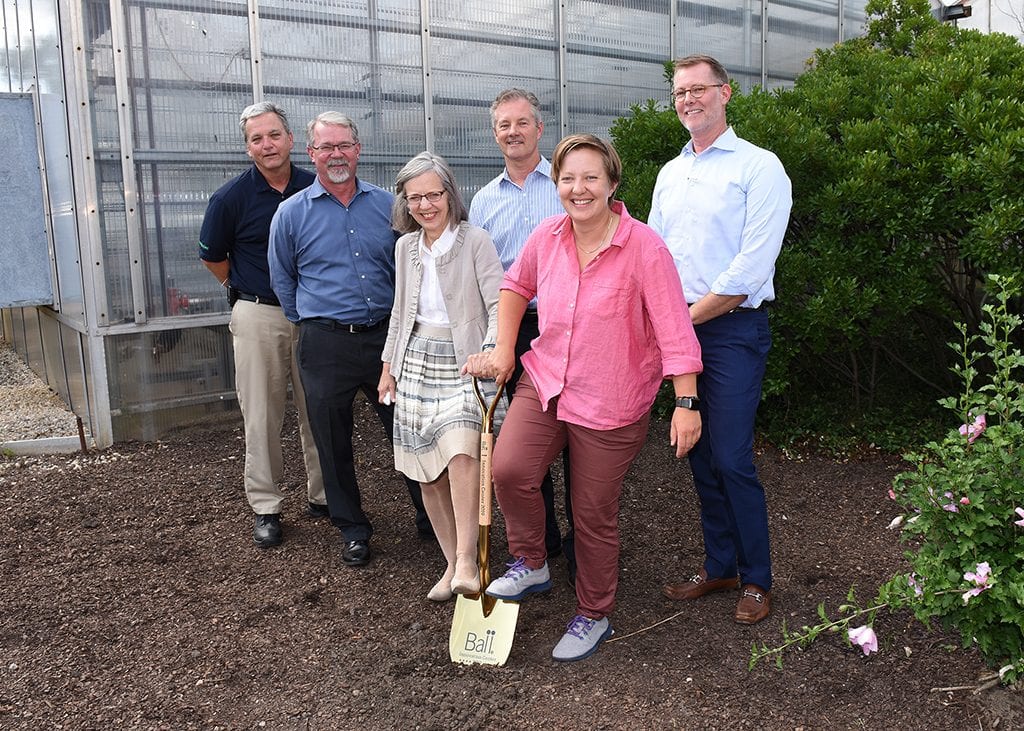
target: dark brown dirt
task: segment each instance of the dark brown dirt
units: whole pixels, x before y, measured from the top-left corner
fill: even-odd
[[[405,492],[391,469],[389,451],[367,409],[357,446],[364,501],[375,521],[375,560],[357,571],[339,563],[339,536],[326,521],[308,520],[294,436],[289,443],[290,499],[284,514],[286,541],[279,549],[260,550],[251,543],[251,518],[241,490],[242,432],[237,422],[192,429],[157,443],[127,444],[88,456],[0,459],[0,729],[407,729],[490,728],[1006,729],[1024,727],[1022,695],[1008,690],[936,692],[932,688],[972,684],[985,668],[975,652],[962,650],[953,634],[927,630],[903,613],[879,616],[880,653],[867,658],[834,636],[786,656],[783,670],[768,662],[747,670],[752,643],[778,641],[783,620],[791,628],[814,622],[819,601],[834,609],[854,584],[863,600],[902,562],[897,536],[885,529],[897,509],[885,494],[900,460],[869,452],[845,463],[822,457],[788,458],[772,448],[759,449],[758,462],[769,497],[776,577],[774,614],[753,629],[732,622],[733,597],[720,594],[683,606],[660,598],[661,582],[682,577],[699,565],[702,553],[695,502],[687,466],[670,458],[665,425],[658,423],[626,483],[621,504],[622,557],[618,607],[612,618],[619,638],[585,661],[566,666],[551,662],[550,653],[574,607],[561,558],[554,562],[554,590],[523,603],[512,657],[504,668],[453,665],[446,644],[454,604],[432,605],[424,596],[443,568],[437,545],[417,538]],[[506,555],[501,524],[493,530],[495,558]],[[669,622],[625,638],[670,616]]]

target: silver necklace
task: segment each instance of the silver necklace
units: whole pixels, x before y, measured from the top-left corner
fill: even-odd
[[[612,229],[615,220],[614,215],[610,215],[608,226],[602,238],[597,247],[589,250],[585,249],[576,241],[576,246],[578,250],[587,255],[593,254],[603,248],[608,242]]]

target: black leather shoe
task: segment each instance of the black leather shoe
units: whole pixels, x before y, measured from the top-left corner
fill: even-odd
[[[328,506],[310,502],[308,504],[307,514],[310,518],[319,519],[329,517],[329,513]]]
[[[371,554],[369,544],[367,540],[356,540],[347,542],[343,545],[341,557],[344,564],[351,566],[361,566],[365,565],[369,562]]]
[[[278,514],[269,514],[259,515],[255,516],[253,531],[253,540],[260,548],[266,548],[278,545],[282,542],[282,531],[280,523],[280,518]]]

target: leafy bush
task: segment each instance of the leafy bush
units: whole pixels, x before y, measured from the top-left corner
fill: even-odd
[[[985,274],[1017,272],[1024,254],[1024,202],[1018,184],[1024,177],[1024,48],[1011,37],[945,27],[930,17],[927,0],[871,0],[868,35],[817,52],[792,89],[733,95],[728,119],[740,135],[777,153],[794,184],[794,209],[776,273],[777,303],[772,313],[773,348],[765,381],[765,395],[776,397],[784,410],[813,400],[834,405],[836,412],[869,413],[885,394],[919,391],[932,400],[953,388],[945,343],[955,335],[954,322],[964,321],[972,334],[979,328]],[[626,170],[620,193],[634,216],[646,216],[657,170],[678,152],[687,135],[673,111],[650,101],[613,125],[612,134]]]
[[[979,335],[971,335],[961,326],[962,341],[953,347],[960,361],[954,369],[964,386],[961,397],[944,399],[943,405],[957,415],[962,425],[949,433],[943,441],[928,443],[922,452],[907,456],[917,469],[897,476],[894,487],[894,498],[906,508],[909,518],[903,524],[903,537],[918,547],[907,553],[914,573],[896,577],[882,587],[879,597],[894,607],[909,606],[921,622],[937,616],[944,625],[959,629],[965,647],[975,643],[990,661],[1024,657],[1024,474],[1024,356],[1014,344],[1015,334],[1021,331],[1022,318],[1008,310],[1009,282],[1004,282],[996,304],[986,304]],[[958,590],[965,580],[974,584],[965,593]],[[990,373],[979,387],[982,372]]]
[[[1020,291],[1020,282],[992,278],[997,303],[984,305],[979,334],[971,335],[960,325],[961,341],[951,344],[958,361],[954,370],[963,387],[960,397],[943,399],[941,404],[955,415],[959,428],[952,428],[942,441],[928,443],[922,451],[906,456],[916,469],[897,476],[890,496],[907,510],[889,526],[902,528],[902,539],[913,547],[905,554],[913,571],[896,575],[881,587],[873,606],[860,610],[851,590],[837,620],[830,620],[820,605],[821,624],[793,633],[785,632],[782,646],[754,648],[751,663],[780,652],[795,644],[806,644],[828,629],[847,628],[855,618],[867,615],[867,625],[848,630],[850,641],[861,646],[866,654],[877,650],[877,638],[870,626],[877,610],[907,608],[924,624],[934,620],[960,633],[964,647],[975,645],[991,665],[1002,666],[998,677],[1007,682],[1024,675],[1024,418],[1024,355],[1014,343],[1021,333],[1023,319],[1009,310],[1010,296]]]

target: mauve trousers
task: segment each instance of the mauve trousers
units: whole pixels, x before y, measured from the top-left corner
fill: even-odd
[[[610,614],[614,606],[618,577],[619,538],[618,527],[619,497],[624,476],[642,447],[648,432],[649,413],[633,424],[610,430],[599,430],[557,420],[557,397],[544,412],[529,375],[523,374],[495,446],[492,466],[494,489],[505,519],[510,553],[516,557],[526,557],[528,566],[538,568],[546,561],[545,536],[545,509],[539,486],[545,471],[567,444],[571,456],[569,480],[575,531],[577,613],[597,620]]]

